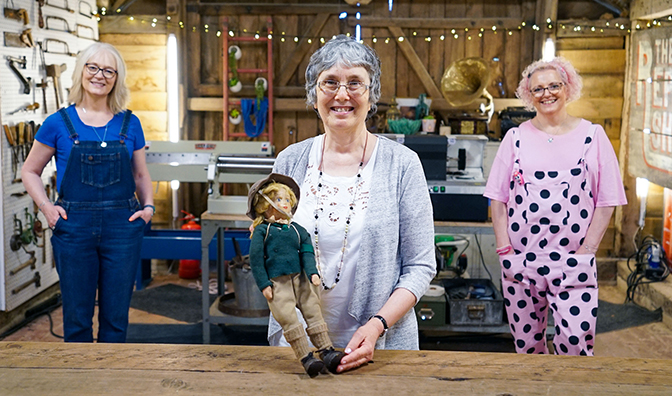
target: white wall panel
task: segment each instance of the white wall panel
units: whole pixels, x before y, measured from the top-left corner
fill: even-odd
[[[40,125],[46,117],[57,110],[53,83],[51,78],[47,78],[37,44],[52,39],[64,41],[71,53],[77,53],[95,41],[89,38],[83,38],[71,33],[46,29],[47,27],[61,29],[65,26],[62,21],[51,20],[46,24],[46,16],[57,16],[66,20],[71,30],[77,30],[82,35],[98,40],[98,22],[95,16],[82,15],[79,11],[96,10],[95,0],[74,1],[52,0],[53,5],[67,6],[75,12],[47,6],[41,8],[45,22],[44,29],[38,26],[38,3],[34,0],[14,0],[9,2],[3,2],[3,6],[18,9],[26,9],[31,23],[25,25],[21,22],[5,18],[0,13],[0,31],[19,33],[30,27],[35,44],[35,48],[16,48],[4,46],[4,42],[0,42],[0,119],[3,124],[13,126],[21,122],[33,121]],[[42,237],[17,251],[10,250],[10,240],[15,231],[15,215],[26,229],[26,207],[33,216],[34,206],[21,182],[14,182],[14,172],[12,168],[12,151],[3,130],[1,139],[0,152],[1,175],[0,192],[2,196],[0,215],[3,220],[0,229],[0,259],[0,310],[10,311],[59,280],[53,262],[50,240],[51,233],[41,212],[38,217],[46,229]],[[76,57],[66,54],[44,53],[45,64],[65,64],[67,68],[60,78],[63,99],[67,102],[67,89],[71,86]],[[26,69],[19,69],[24,77],[31,77],[31,94],[23,94],[23,86],[9,66],[6,56],[18,58],[27,57]],[[29,267],[10,275],[20,264],[32,257],[26,251],[35,251],[36,265],[34,270]],[[39,272],[41,279],[40,287],[32,285],[17,293],[12,293],[17,287],[32,279]],[[44,80],[50,81],[46,94],[46,112],[44,107],[42,90],[34,85]],[[35,111],[11,113],[23,106],[38,102],[41,107]],[[52,161],[45,170],[43,178],[46,186],[55,170]],[[66,47],[50,41],[48,51],[62,50]],[[18,164],[16,178],[20,177],[22,159]],[[93,28],[93,37],[90,29],[77,28],[77,24]]]

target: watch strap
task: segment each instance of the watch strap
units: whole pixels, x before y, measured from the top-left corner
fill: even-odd
[[[389,328],[387,322],[384,317],[383,317],[380,315],[375,315],[371,317],[380,320],[383,325],[384,330],[383,330],[379,336],[380,337],[384,336],[387,332]]]

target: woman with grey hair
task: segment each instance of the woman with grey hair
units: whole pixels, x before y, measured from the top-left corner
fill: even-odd
[[[376,101],[380,98],[380,62],[373,49],[341,34],[332,39],[312,55],[306,71],[307,104],[314,108],[323,124],[324,134],[289,146],[278,155],[273,171],[293,177],[301,187],[302,194],[294,219],[311,233],[321,284],[319,288],[324,318],[329,327],[329,335],[337,348],[344,348],[345,355],[336,371],[350,370],[372,360],[374,348],[395,349],[419,349],[417,320],[412,309],[427,289],[436,269],[434,254],[432,208],[421,163],[415,153],[401,144],[371,134],[366,128],[366,119],[376,112]],[[269,341],[271,345],[288,345],[277,322],[272,317],[269,327]]]
[[[36,135],[31,151],[22,168],[22,178],[25,188],[44,215],[53,233],[51,238],[63,301],[64,338],[66,342],[92,342],[94,309],[97,295],[99,309],[97,342],[125,342],[128,323],[128,314],[133,285],[140,257],[143,230],[154,214],[151,180],[147,169],[144,150],[145,139],[139,120],[126,107],[129,97],[125,81],[126,68],[120,53],[110,44],[95,43],[79,54],[73,74],[73,85],[69,95],[70,106],[48,117]],[[46,194],[41,176],[52,156],[56,159],[58,200],[53,204]]]

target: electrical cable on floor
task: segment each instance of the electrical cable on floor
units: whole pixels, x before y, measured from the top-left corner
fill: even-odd
[[[63,336],[55,334],[53,330],[53,320],[50,313],[62,305],[61,295],[58,294],[50,299],[34,308],[26,311],[26,317],[19,323],[0,335],[0,340],[1,340],[13,334],[42,315],[47,315],[50,323],[50,333],[55,337],[63,339]]]
[[[478,235],[476,234],[474,234],[475,239],[478,247],[479,255],[480,253],[481,262],[484,268],[488,275],[490,280],[492,281],[492,276],[486,265],[482,251],[480,243],[478,239]]]
[[[631,271],[626,280],[627,286],[625,303],[631,302],[635,303],[636,290],[640,285],[660,282],[666,279],[670,273],[670,262],[661,244],[653,237],[649,235],[642,239],[641,243],[636,252],[627,259],[627,268]],[[631,260],[635,260],[635,267],[631,268]]]

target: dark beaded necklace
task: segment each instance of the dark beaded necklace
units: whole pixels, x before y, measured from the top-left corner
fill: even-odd
[[[317,186],[316,201],[316,206],[314,214],[315,220],[314,236],[315,254],[318,272],[320,273],[321,283],[324,290],[328,290],[333,289],[340,280],[340,278],[344,262],[344,258],[350,226],[350,222],[354,213],[355,202],[361,185],[362,171],[368,143],[368,133],[367,131],[362,157],[360,161],[354,187],[352,188],[353,192],[352,198],[349,207],[349,212],[345,222],[345,228],[343,241],[341,249],[341,255],[335,280],[331,286],[327,286],[324,281],[324,276],[322,275],[320,254],[319,245],[319,216],[322,210],[320,197],[321,195],[323,170],[324,150],[326,143],[326,134],[323,141],[322,155],[318,169],[319,173]]]

